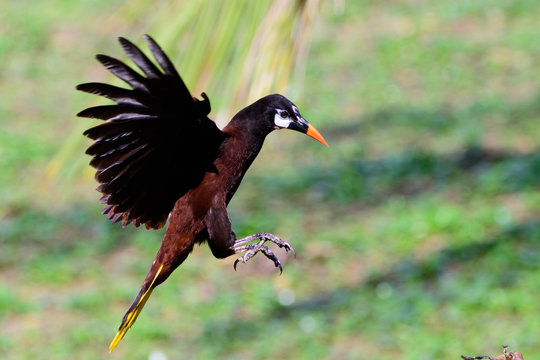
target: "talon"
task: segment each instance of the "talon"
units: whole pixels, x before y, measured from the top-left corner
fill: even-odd
[[[282,270],[282,266],[278,261],[277,264],[275,262],[275,267],[279,268],[280,272],[280,276],[282,274],[283,268]]]
[[[287,242],[285,248],[286,252],[292,251],[295,257],[296,257],[296,253],[295,249],[289,244]]]
[[[275,267],[279,268],[280,270],[280,275],[282,272],[282,267],[280,262],[276,255],[265,246],[261,246],[260,250],[266,257],[274,262]]]
[[[233,265],[235,271],[236,271],[236,267],[239,262],[242,261],[245,265],[246,261],[252,256],[247,256],[249,253],[249,250],[245,255],[235,260],[235,261]],[[247,257],[246,259],[246,255]]]
[[[245,254],[234,262],[233,266],[236,272],[237,263],[241,261],[245,263],[258,252],[262,252],[266,257],[274,262],[275,267],[280,268],[280,274],[282,274],[283,268],[277,256],[263,244],[267,241],[273,242],[281,248],[284,248],[287,253],[292,250],[296,258],[296,250],[289,244],[273,234],[261,232],[236,241],[234,245],[239,246],[234,249],[235,253],[245,252]],[[249,243],[257,239],[259,239],[259,241],[255,243]]]
[[[266,233],[259,233],[260,237],[266,240],[271,241],[277,245],[281,248],[284,248],[288,253],[291,249],[296,258],[296,252],[294,248],[288,243],[284,241],[278,237],[272,234]]]

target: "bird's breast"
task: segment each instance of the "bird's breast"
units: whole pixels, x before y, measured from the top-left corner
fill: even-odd
[[[215,164],[217,169],[216,180],[219,184],[216,190],[223,192],[226,203],[228,203],[238,188],[245,174],[258,154],[262,145],[257,142],[250,142],[246,139],[241,137],[232,137],[225,145],[220,155],[216,160]]]

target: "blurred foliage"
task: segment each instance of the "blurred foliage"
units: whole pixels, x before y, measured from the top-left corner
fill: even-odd
[[[327,148],[293,132],[272,133],[229,207],[238,236],[260,231],[277,233],[296,247],[297,259],[276,251],[285,264],[282,276],[263,258],[232,271],[233,259],[217,261],[203,244],[164,285],[157,288],[136,324],[110,358],[265,359],[269,358],[388,359],[457,359],[462,354],[490,353],[502,343],[523,352],[525,359],[538,355],[540,266],[540,144],[540,49],[538,19],[540,4],[535,0],[421,1],[333,1],[319,6],[322,21],[315,25],[301,95],[292,98],[309,121],[316,125],[331,145]],[[44,176],[44,169],[74,128],[88,128],[87,120],[73,118],[77,111],[89,105],[87,95],[75,93],[73,85],[89,79],[108,80],[105,70],[88,62],[95,53],[120,54],[114,37],[121,35],[134,39],[146,32],[170,42],[165,47],[173,52],[190,47],[169,33],[151,31],[172,21],[174,2],[159,2],[146,9],[135,3],[96,1],[69,2],[60,0],[37,3],[28,0],[4,4],[0,17],[1,36],[0,169],[0,350],[6,359],[55,358],[102,359],[125,311],[139,287],[158,248],[163,232],[113,226],[101,216],[91,178],[81,178],[76,163],[85,164],[84,143],[73,145],[65,170],[69,181]],[[194,90],[200,77],[185,72],[181,53],[174,60]],[[230,81],[214,74],[199,81],[211,81]],[[187,26],[182,35],[195,30]]]

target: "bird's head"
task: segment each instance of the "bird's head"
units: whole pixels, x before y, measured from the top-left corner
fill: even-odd
[[[322,136],[313,125],[309,124],[301,115],[297,107],[289,100],[285,97],[279,94],[272,94],[262,98],[245,108],[235,115],[227,127],[237,128],[241,128],[244,133],[254,135],[253,139],[260,139],[261,141],[271,132],[278,129],[289,129],[301,132],[317,140],[328,147],[328,145]]]
[[[294,104],[284,96],[277,94],[273,94],[265,97],[260,100],[266,103],[265,105],[266,109],[265,110],[267,126],[273,130],[282,129],[289,129],[301,132],[317,140],[328,147],[327,142],[314,126],[307,122],[301,115],[296,105]]]

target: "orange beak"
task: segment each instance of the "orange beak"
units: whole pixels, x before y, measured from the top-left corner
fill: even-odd
[[[306,134],[311,137],[328,147],[328,145],[324,138],[314,126],[310,124],[308,124],[308,128]]]

